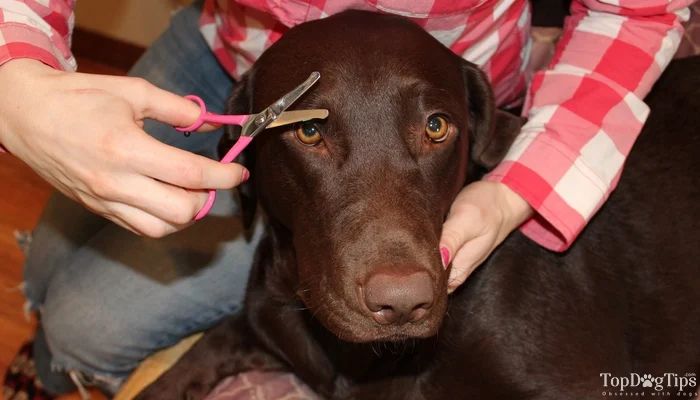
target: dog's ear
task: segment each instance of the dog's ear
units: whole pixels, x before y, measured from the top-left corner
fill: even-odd
[[[496,108],[494,96],[488,78],[476,65],[464,60],[462,65],[468,100],[470,115],[470,127],[471,161],[487,171],[493,169],[504,157],[519,132],[524,120],[514,115]]]
[[[252,226],[257,207],[257,197],[255,193],[253,181],[255,162],[254,142],[235,160],[247,168],[251,173],[251,177],[245,182],[237,187],[240,199],[241,211],[244,227],[247,231]],[[235,87],[226,105],[226,114],[253,114],[253,99],[252,95],[253,79],[253,72],[250,71],[241,77],[240,81],[235,84]],[[241,131],[241,127],[236,125],[226,125],[224,129],[224,133],[218,145],[218,151],[220,158],[233,146],[240,136]]]

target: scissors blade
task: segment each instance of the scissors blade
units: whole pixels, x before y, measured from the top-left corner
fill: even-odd
[[[307,91],[320,79],[320,72],[312,72],[306,80],[298,86],[283,96],[261,112],[252,117],[249,122],[243,126],[242,135],[253,137],[266,128]]]
[[[286,111],[279,115],[279,117],[268,125],[267,128],[271,128],[285,125],[297,122],[306,121],[314,119],[324,119],[328,117],[329,111],[325,109],[312,109],[308,110],[302,110]]]
[[[283,112],[297,100],[320,79],[320,72],[312,72],[308,78],[301,84],[286,94],[275,102],[269,107],[273,113],[274,113],[278,116]]]

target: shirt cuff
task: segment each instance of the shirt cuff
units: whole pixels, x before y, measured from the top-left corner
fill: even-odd
[[[77,67],[74,58],[65,58],[60,50],[55,46],[47,35],[38,29],[20,23],[10,22],[5,23],[0,23],[0,66],[13,59],[24,58],[29,58],[37,60],[57,69],[67,71],[75,71]]]
[[[484,180],[503,183],[529,203],[537,214],[519,228],[523,234],[547,249],[559,252],[567,250],[608,196],[610,189],[601,186],[600,182],[586,165],[565,152],[556,150],[554,144],[537,140],[528,147],[539,154],[540,160],[548,160],[532,165],[525,164],[522,159],[506,160],[485,176]],[[550,165],[570,165],[561,176],[551,177]]]

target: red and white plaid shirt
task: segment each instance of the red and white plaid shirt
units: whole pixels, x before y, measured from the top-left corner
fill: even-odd
[[[524,95],[524,112],[529,120],[504,160],[485,179],[502,182],[521,195],[538,214],[520,228],[524,233],[546,248],[561,251],[569,246],[608,197],[619,179],[623,164],[649,112],[642,100],[670,61],[679,44],[683,30],[681,23],[689,18],[688,6],[695,0],[574,0],[563,34],[549,68],[536,74],[527,90],[524,74],[529,54],[529,2],[521,0],[206,0],[201,20],[201,31],[220,62],[233,77],[237,78],[251,66],[264,50],[277,40],[292,26],[349,9],[361,9],[402,15],[414,21],[457,54],[481,66],[491,79],[499,105],[517,104]],[[74,0],[0,0],[0,65],[13,58],[30,57],[62,70],[75,70],[76,64],[69,49]]]

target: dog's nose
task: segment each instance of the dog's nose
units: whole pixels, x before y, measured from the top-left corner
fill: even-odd
[[[422,271],[403,275],[399,274],[378,272],[371,275],[367,278],[364,288],[364,301],[367,307],[372,313],[373,318],[379,323],[384,325],[393,324],[401,324],[418,321],[426,317],[433,303],[434,297],[432,282],[427,272]]]

